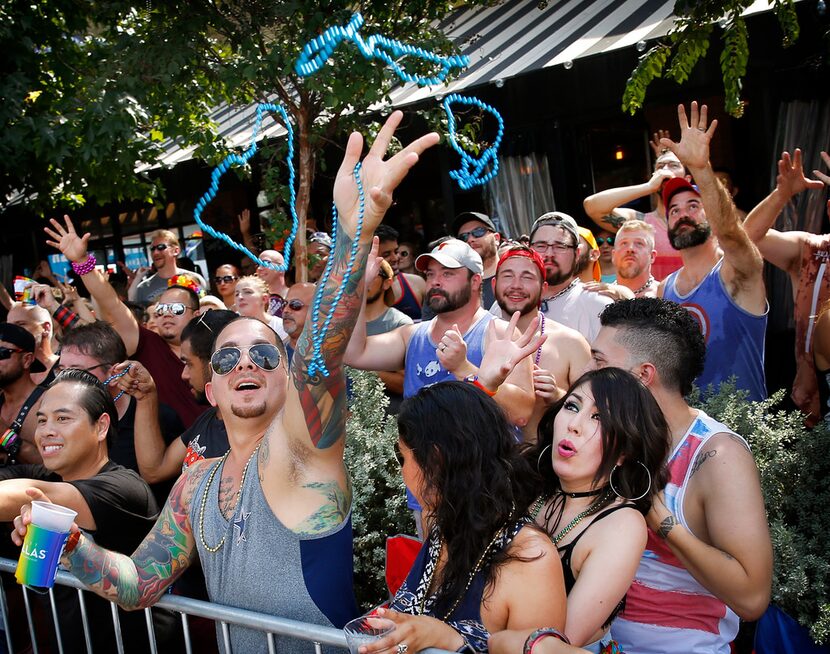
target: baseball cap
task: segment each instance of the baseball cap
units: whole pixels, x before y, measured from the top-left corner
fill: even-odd
[[[561,212],[553,211],[544,214],[535,220],[531,228],[530,236],[532,241],[534,233],[542,226],[546,225],[559,226],[574,236],[574,243],[578,244],[579,238],[578,226],[575,220],[569,215]]]
[[[692,184],[683,177],[676,177],[667,180],[663,185],[662,192],[664,207],[668,210],[669,204],[673,196],[680,192],[686,191],[690,191],[699,196],[701,195],[697,186]]]
[[[478,221],[494,232],[498,231],[489,216],[478,212],[464,212],[457,215],[452,222],[451,229],[453,236],[456,236],[461,225],[469,221]]]
[[[497,271],[507,259],[516,256],[524,257],[530,259],[538,269],[540,273],[542,281],[545,281],[546,277],[545,265],[540,255],[535,251],[530,248],[523,245],[519,245],[509,248],[501,257],[497,265]]]
[[[457,239],[451,238],[440,243],[429,253],[420,255],[415,262],[416,269],[422,272],[426,271],[430,259],[434,260],[444,267],[454,269],[464,267],[476,274],[483,274],[483,264],[480,255],[476,252],[466,243]]]
[[[308,238],[308,243],[318,243],[328,247],[330,251],[332,248],[332,240],[329,234],[324,232],[312,232]]]
[[[31,333],[19,326],[12,323],[4,322],[0,324],[0,340],[11,344],[19,348],[25,352],[34,353],[35,349],[35,340]],[[35,358],[30,367],[29,371],[33,373],[45,372],[46,368],[40,361]]]
[[[592,250],[600,250],[593,234],[589,229],[582,227],[578,227],[579,235],[583,237],[589,245]],[[602,274],[600,265],[598,260],[595,260],[593,264],[593,276],[595,281],[601,281]]]

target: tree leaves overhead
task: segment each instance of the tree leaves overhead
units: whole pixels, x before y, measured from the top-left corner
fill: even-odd
[[[717,23],[722,30],[720,37],[723,43],[720,59],[724,88],[726,110],[733,116],[740,117],[743,113],[743,103],[741,99],[742,80],[746,73],[749,54],[747,28],[741,13],[752,4],[754,0],[677,0],[674,7],[675,23],[668,34],[642,56],[627,82],[622,101],[622,110],[632,115],[643,106],[647,89],[653,80],[664,76],[679,83],[685,82],[700,59],[706,55]],[[783,33],[782,45],[789,48],[799,37],[799,26],[793,0],[773,0],[773,8]],[[664,72],[666,61],[670,56],[671,62]]]

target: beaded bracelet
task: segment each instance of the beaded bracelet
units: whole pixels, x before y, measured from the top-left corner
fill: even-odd
[[[533,647],[541,640],[547,637],[554,637],[565,643],[570,645],[569,639],[561,632],[557,629],[552,627],[546,627],[535,630],[530,634],[525,642],[523,649],[523,654],[532,654]]]
[[[81,276],[91,273],[95,268],[97,261],[95,255],[90,253],[86,259],[81,263],[71,262],[71,266],[75,273]]]

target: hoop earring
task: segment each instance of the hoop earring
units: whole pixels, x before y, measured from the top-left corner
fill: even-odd
[[[551,443],[542,450],[537,460],[537,471],[541,473],[540,464],[546,450],[547,450],[552,447],[552,443]]]
[[[613,481],[613,475],[619,466],[616,463],[609,476],[609,484],[613,492],[621,499],[629,501],[636,501],[643,498],[651,491],[652,483],[651,475],[647,467],[640,461],[636,461],[637,464],[641,465],[646,472],[648,479],[648,485],[645,491],[639,496],[632,498],[628,498],[622,495],[615,487]]]

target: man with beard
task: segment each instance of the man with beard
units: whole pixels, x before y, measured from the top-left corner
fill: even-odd
[[[549,212],[539,217],[533,224],[530,237],[532,249],[540,255],[544,263],[548,289],[543,295],[541,311],[548,318],[576,330],[590,343],[600,329],[599,315],[605,306],[613,301],[611,298],[586,290],[577,276],[579,235],[577,224],[571,216],[560,212]]]
[[[290,367],[293,354],[297,347],[298,340],[303,331],[316,289],[316,284],[305,282],[296,283],[290,287],[286,296],[286,303],[283,309],[283,328],[288,335],[286,346],[288,353],[288,363]]]
[[[35,338],[21,326],[9,323],[0,323],[0,397],[0,449],[6,463],[41,463],[41,458],[34,441],[36,422],[35,416],[44,388],[36,385],[29,374],[34,366],[39,373],[43,370],[42,364],[35,358]]]
[[[36,384],[46,386],[53,380],[55,375],[53,368],[58,359],[58,355],[53,352],[54,323],[49,311],[40,306],[15,302],[9,311],[6,319],[8,323],[18,325],[27,331],[33,336],[35,343],[35,359],[30,370],[32,381]]]
[[[481,256],[483,266],[481,304],[483,308],[490,310],[495,300],[493,286],[498,260],[498,249],[501,237],[489,216],[478,212],[464,212],[455,217],[452,226],[452,232],[458,239],[466,243]]]
[[[657,295],[681,304],[697,319],[707,344],[706,361],[703,372],[696,381],[703,390],[712,385],[717,389],[720,383],[734,376],[737,388],[747,390],[749,400],[761,400],[767,397],[764,373],[764,347],[768,308],[761,255],[744,230],[731,197],[715,176],[709,160],[710,143],[717,125],[716,119],[708,126],[706,104],[698,110],[697,102],[692,102],[690,120],[681,104],[678,109],[681,137],[679,144],[664,138],[661,143],[670,148],[687,167],[697,182],[697,187],[681,177],[668,180],[663,187],[663,201],[667,209],[669,238],[673,247],[681,252],[684,266],[661,282]]]
[[[169,287],[158,296],[155,312],[157,319],[157,333],[140,326],[134,314],[120,299],[106,277],[95,269],[95,257],[88,254],[87,246],[90,234],[78,235],[70,218],[65,216],[63,226],[54,218],[45,230],[50,239],[47,244],[59,250],[73,264],[73,268],[82,280],[99,308],[100,316],[112,325],[124,342],[128,355],[146,366],[156,383],[159,395],[179,416],[186,429],[206,408],[199,405],[181,378],[183,365],[179,359],[180,339],[183,328],[199,312],[199,297],[192,289],[179,286]]]
[[[635,297],[657,297],[658,283],[652,275],[652,267],[656,254],[654,243],[654,227],[640,220],[627,220],[620,227],[616,235],[613,247],[612,256],[617,276],[616,283],[631,290]]]
[[[516,327],[523,332],[530,328],[531,322],[538,316],[538,331],[548,336],[532,356],[535,404],[532,416],[523,429],[525,442],[535,442],[540,419],[549,406],[561,398],[565,391],[581,374],[590,360],[590,349],[586,339],[576,331],[547,318],[538,310],[542,295],[547,289],[544,263],[539,255],[528,247],[519,245],[511,248],[503,254],[498,264],[495,279],[495,296],[502,316],[512,316],[517,310],[520,314]]]
[[[178,239],[174,233],[168,230],[158,230],[151,235],[150,255],[155,269],[155,273],[143,279],[136,286],[131,286],[130,290],[135,289],[129,298],[132,301],[145,305],[155,302],[168,286],[168,280],[173,276],[183,274],[195,279],[201,288],[206,290],[208,286],[203,277],[197,273],[177,266],[177,259],[181,253],[181,249]]]

